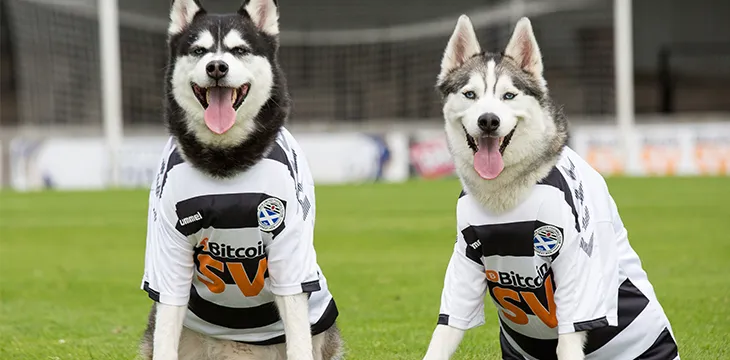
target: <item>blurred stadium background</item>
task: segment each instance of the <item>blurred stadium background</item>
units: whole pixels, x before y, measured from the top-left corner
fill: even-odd
[[[727,174],[730,170],[730,50],[730,3],[723,0],[616,0],[465,0],[425,3],[421,1],[283,1],[281,58],[295,103],[289,125],[311,155],[316,179],[327,184],[376,180],[400,181],[413,176],[435,177],[450,176],[452,171],[441,133],[440,103],[433,87],[441,54],[459,13],[471,14],[483,44],[490,49],[503,49],[518,17],[531,16],[546,63],[546,75],[554,98],[564,106],[574,127],[571,145],[605,174]],[[144,187],[150,182],[164,135],[161,118],[161,94],[166,57],[165,36],[169,1],[123,0],[118,3],[119,58],[115,58],[115,44],[101,40],[97,0],[0,0],[1,51],[0,184],[20,190],[49,187],[64,188]],[[118,60],[122,86],[104,93],[102,74],[116,65]],[[235,1],[207,0],[206,5],[211,11],[230,11]],[[319,161],[324,152],[348,154],[342,158]],[[614,14],[627,14],[631,26],[615,27],[623,22]],[[113,101],[105,114],[102,99],[120,99],[119,108]],[[102,68],[102,59],[110,59],[111,68]],[[614,40],[625,32],[628,43]],[[616,59],[626,59],[623,68],[616,66]],[[614,4],[629,4],[619,10]],[[616,82],[623,77],[627,85]]]

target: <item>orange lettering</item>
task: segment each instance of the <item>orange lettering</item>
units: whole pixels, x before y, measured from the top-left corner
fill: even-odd
[[[553,328],[557,327],[556,308],[554,297],[551,275],[544,279],[546,296],[548,303],[548,309],[544,308],[534,293],[522,291],[520,293],[534,314],[538,316],[548,327]]]
[[[208,252],[209,250],[208,244],[209,238],[208,239],[207,237],[203,239],[199,245],[203,247],[202,251]]]
[[[267,269],[267,258],[262,258],[259,262],[256,275],[253,281],[250,281],[244,268],[242,263],[228,263],[227,265],[235,282],[243,294],[248,297],[255,296],[261,292],[264,286],[264,275]]]
[[[198,279],[206,285],[210,291],[217,294],[223,292],[226,287],[224,281],[210,270],[211,267],[223,272],[224,270],[224,264],[217,260],[206,254],[199,254],[197,257],[200,264],[198,271],[205,277],[198,276]]]
[[[502,312],[508,319],[517,324],[523,325],[527,324],[529,320],[526,313],[510,302],[506,301],[505,297],[516,301],[520,301],[519,294],[515,291],[498,287],[495,287],[492,292],[503,309]]]

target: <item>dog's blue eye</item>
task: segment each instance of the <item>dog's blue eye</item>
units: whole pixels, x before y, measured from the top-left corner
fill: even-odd
[[[195,55],[200,56],[205,54],[206,53],[206,49],[202,48],[196,48],[191,52]]]
[[[235,55],[240,56],[244,55],[248,52],[247,51],[245,48],[241,47],[238,47],[231,49],[231,53]]]
[[[503,96],[504,101],[505,100],[511,100],[515,98],[516,96],[516,94],[509,92],[505,93]]]
[[[473,91],[467,91],[463,93],[464,97],[466,97],[468,99],[475,99],[476,97],[476,93]]]

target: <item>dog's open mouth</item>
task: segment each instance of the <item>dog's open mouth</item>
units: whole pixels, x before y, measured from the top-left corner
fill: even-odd
[[[515,132],[516,126],[504,137],[499,137],[482,136],[477,141],[470,135],[462,125],[466,136],[467,143],[474,153],[474,167],[477,173],[485,180],[491,180],[497,177],[504,169],[504,163],[502,157],[505,150],[509,144]]]
[[[248,94],[250,86],[249,82],[239,88],[217,87],[204,88],[193,83],[191,85],[194,93],[198,101],[199,101],[205,110],[210,106],[211,95],[219,95],[230,94],[230,98],[231,104],[234,110],[237,110],[243,103]]]
[[[208,128],[215,133],[222,134],[229,130],[234,125],[237,111],[243,103],[249,92],[250,86],[249,82],[238,88],[222,87],[215,86],[207,88],[191,84],[193,92],[205,111],[204,116],[205,122]]]

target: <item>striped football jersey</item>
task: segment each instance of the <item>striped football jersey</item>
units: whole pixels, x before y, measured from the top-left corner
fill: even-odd
[[[306,160],[299,146],[289,132],[283,128],[274,145],[264,158],[249,169],[231,178],[219,179],[208,176],[187,163],[171,137],[164,150],[159,173],[150,190],[144,277],[141,286],[153,300],[165,304],[188,307],[183,326],[195,331],[216,338],[261,345],[284,343],[284,328],[274,302],[274,297],[308,293],[310,322],[313,334],[321,333],[334,324],[338,312],[324,276],[317,263],[313,240],[316,207],[313,180]]]
[[[572,150],[566,147],[549,175],[533,187],[523,202],[505,213],[493,213],[481,206],[474,197],[462,192],[457,205],[457,240],[446,273],[438,323],[465,330],[484,324],[484,299],[488,295],[497,308],[503,359],[555,360],[558,334],[589,331],[585,350],[587,360],[637,359],[646,360],[671,360],[680,358],[671,327],[635,252],[629,244],[627,233],[603,178]]]

